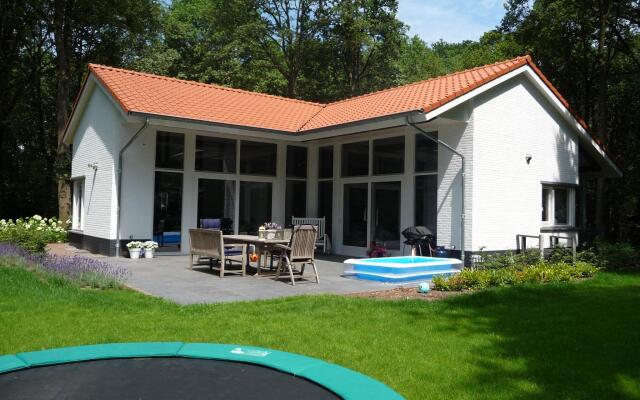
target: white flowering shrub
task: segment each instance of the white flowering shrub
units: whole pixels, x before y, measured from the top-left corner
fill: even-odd
[[[35,252],[43,252],[48,243],[67,242],[67,228],[70,221],[63,222],[54,217],[50,218],[44,218],[39,215],[25,218],[19,218],[15,221],[11,219],[8,220],[0,219],[0,242],[12,242],[28,250]]]

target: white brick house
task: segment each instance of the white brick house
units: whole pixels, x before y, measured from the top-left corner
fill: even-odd
[[[425,225],[435,233],[438,246],[467,252],[514,250],[517,234],[543,235],[545,246],[549,246],[549,235],[560,234],[578,238],[580,218],[575,216],[582,174],[615,177],[621,173],[587,132],[587,127],[569,109],[567,103],[526,56],[507,61],[329,104],[317,104],[150,75],[92,64],[68,124],[65,139],[73,148],[74,216],[71,240],[75,245],[110,255],[132,238],[162,240],[165,250],[184,253],[188,247],[187,230],[206,218],[227,218],[233,232],[252,232],[267,219],[286,225],[292,216],[326,216],[335,253],[362,256],[371,240],[381,241],[395,254],[403,252],[401,230],[412,225]]]

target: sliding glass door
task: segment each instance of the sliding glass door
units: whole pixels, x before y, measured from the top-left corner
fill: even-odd
[[[156,171],[155,176],[154,203],[153,240],[158,242],[161,251],[179,251],[181,240],[182,202],[183,180],[183,174],[175,172]]]
[[[266,222],[271,222],[272,202],[272,182],[262,182],[240,181],[239,210],[238,232],[241,234],[249,234],[256,235],[258,231],[259,226]]]
[[[220,228],[227,234],[233,233],[233,223],[235,207],[235,181],[231,180],[213,179],[206,179],[202,178],[198,180],[198,203],[197,212],[198,226],[201,228],[209,226],[205,220],[220,219]]]
[[[372,182],[346,183],[343,187],[343,239],[342,244],[346,246],[363,247],[368,247],[372,240],[390,250],[398,250],[400,246],[401,190],[401,182],[397,181],[391,182]]]
[[[343,244],[346,246],[367,247],[367,241],[368,200],[368,183],[350,183],[344,185],[343,202]]]
[[[372,215],[370,228],[372,233],[373,239],[377,244],[382,245],[391,250],[398,250],[400,247],[400,222],[401,210],[400,206],[401,202],[401,182],[374,182],[372,185],[372,202],[371,211]]]

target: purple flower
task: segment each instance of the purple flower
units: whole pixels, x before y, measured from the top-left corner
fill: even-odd
[[[0,243],[0,257],[18,257],[24,259],[26,263],[40,268],[48,272],[60,275],[87,283],[86,281],[95,282],[96,280],[113,281],[117,283],[123,282],[129,276],[129,271],[124,268],[115,266],[102,261],[87,257],[77,256],[64,256],[39,253],[32,253],[20,247],[10,243]]]

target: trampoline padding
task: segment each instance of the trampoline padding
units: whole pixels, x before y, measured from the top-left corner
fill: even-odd
[[[12,355],[6,355],[4,356],[0,356],[0,373],[20,369],[26,368],[29,366],[24,361],[16,356]]]
[[[301,355],[256,347],[221,344],[170,342],[147,342],[145,343],[119,343],[71,347],[33,352],[28,352],[5,356],[0,356],[0,374],[12,371],[56,364],[72,363],[94,360],[154,357],[168,357],[231,361],[252,364],[278,370],[302,380],[306,379],[324,387],[342,398],[351,400],[402,399],[402,397],[385,385],[367,376],[346,368],[317,359]]]

